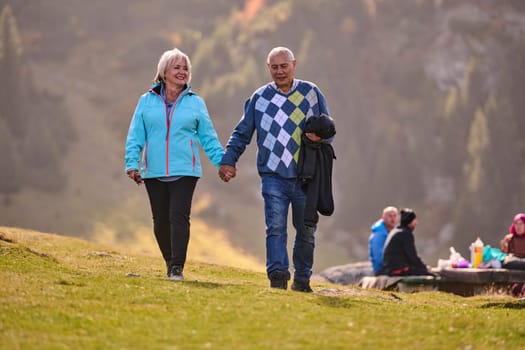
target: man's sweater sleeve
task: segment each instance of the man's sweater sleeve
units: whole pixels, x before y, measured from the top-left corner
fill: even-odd
[[[314,114],[320,115],[324,114],[328,116],[330,116],[330,114],[325,96],[324,95],[318,87],[316,86],[314,89],[317,95],[317,99],[318,101],[317,106],[316,106],[318,110],[316,112],[314,109]],[[320,142],[331,144],[335,139],[335,135],[328,139],[324,139]]]
[[[323,94],[320,89],[316,86],[314,89],[317,95],[318,103],[318,111],[313,111],[318,115],[324,114],[326,115],[330,115],[330,114],[326,100],[325,96]]]

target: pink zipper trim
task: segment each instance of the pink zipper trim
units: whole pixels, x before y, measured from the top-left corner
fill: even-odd
[[[150,143],[146,142],[145,149],[145,155],[144,159],[145,163],[145,167],[144,172],[146,172],[148,168],[148,148],[149,144]]]
[[[166,106],[166,102],[162,97],[162,96],[152,89],[149,90],[151,91],[157,95],[163,102],[165,106],[166,122],[167,130],[165,144],[166,142],[166,176],[169,176],[169,139],[171,123],[174,111],[176,107],[176,105],[172,106],[171,111],[171,113],[168,113],[168,107]]]
[[[194,140],[190,139],[190,145],[192,156],[192,171],[195,172],[196,160],[196,159],[193,147],[193,141]]]

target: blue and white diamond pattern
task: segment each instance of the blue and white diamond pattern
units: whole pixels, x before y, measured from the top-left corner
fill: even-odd
[[[317,94],[315,93],[314,89],[310,89],[310,90],[306,95],[305,97],[308,101],[310,106],[315,106],[318,102]]]
[[[264,112],[267,108],[270,102],[265,98],[263,96],[259,96],[259,98],[258,98],[255,106],[256,110],[262,111]]]
[[[305,117],[308,118],[314,115],[314,112],[312,108],[309,108],[307,114],[306,113]]]
[[[261,128],[267,132],[269,132],[270,129],[273,121],[273,118],[267,114],[265,113],[264,113],[261,119]]]
[[[277,138],[278,141],[285,147],[286,147],[291,137],[284,129],[281,129]]]
[[[273,119],[279,124],[279,126],[283,127],[283,126],[288,119],[288,117],[280,108]]]
[[[263,141],[263,146],[270,150],[273,150],[275,143],[277,139],[272,135],[269,133],[268,133],[265,138],[264,143]]]
[[[275,171],[277,168],[281,160],[280,158],[273,153],[271,153],[268,160],[267,166],[273,171]]]
[[[271,100],[272,103],[276,105],[276,106],[280,108],[286,102],[287,98],[279,94],[275,94],[273,98]]]
[[[294,159],[293,155],[286,149],[285,149],[281,157],[281,161],[288,167],[293,159]]]
[[[265,133],[262,146],[269,151],[268,159],[266,165],[271,171],[277,171],[283,167],[290,168],[294,160],[297,161],[301,141],[300,139],[301,131],[300,126],[305,117],[307,118],[314,115],[319,105],[319,100],[314,88],[308,87],[296,92],[288,96],[284,96],[267,89],[258,96],[255,107],[256,110],[262,112],[260,127]]]

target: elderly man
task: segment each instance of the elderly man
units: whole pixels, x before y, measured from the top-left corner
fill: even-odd
[[[301,141],[306,119],[313,115],[329,114],[325,98],[317,86],[313,83],[295,78],[296,61],[291,50],[284,47],[276,47],[269,52],[267,59],[267,65],[273,81],[257,89],[245,103],[244,114],[231,135],[219,171],[220,178],[227,182],[236,175],[235,165],[249,143],[255,131],[257,132],[257,168],[262,181],[262,195],[264,199],[266,230],[266,270],[272,288],[287,289],[290,277],[287,247],[287,226],[288,212],[291,204],[293,225],[296,231],[293,252],[294,280],[291,288],[296,291],[312,292],[309,282],[312,272],[316,226],[308,226],[304,225],[305,201],[305,194],[301,188],[301,183],[298,179],[297,164]],[[315,134],[304,133],[310,140],[316,142],[321,140]]]
[[[388,234],[398,223],[398,208],[389,205],[388,207],[384,208],[380,219],[375,222],[371,227],[371,234],[369,238],[369,258],[372,264],[373,270],[376,275],[379,272],[383,263],[383,250]]]

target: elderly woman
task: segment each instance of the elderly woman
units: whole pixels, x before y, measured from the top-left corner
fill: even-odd
[[[185,264],[190,233],[190,217],[192,198],[196,184],[202,173],[198,147],[201,143],[204,152],[214,166],[218,167],[224,152],[207,110],[204,100],[191,90],[189,83],[191,78],[191,63],[187,55],[176,48],[163,53],[159,60],[153,86],[140,97],[130,124],[126,142],[125,167],[127,175],[139,185],[145,183],[153,216],[154,234],[167,267],[167,275],[169,280],[183,281],[183,270]]]
[[[503,268],[514,269],[520,269],[525,270],[525,214],[521,213],[515,215],[513,222],[509,228],[509,233],[505,235],[501,242],[501,250],[509,255],[505,259],[503,263]]]

